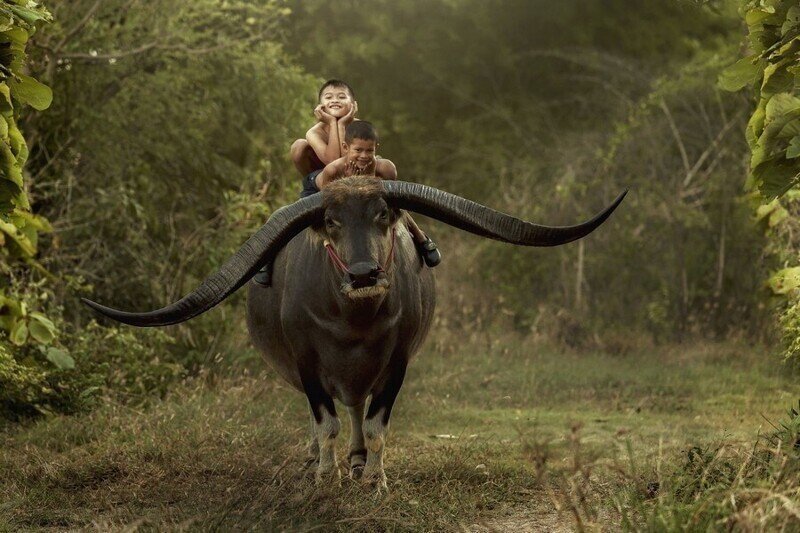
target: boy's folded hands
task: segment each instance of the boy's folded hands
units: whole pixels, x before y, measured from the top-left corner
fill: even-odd
[[[339,119],[342,124],[346,126],[353,122],[355,116],[358,110],[358,106],[357,101],[353,101],[353,103],[348,113]]]
[[[318,121],[329,125],[333,125],[337,123],[337,119],[336,117],[326,111],[323,104],[318,104],[314,110],[314,116]],[[346,126],[353,122],[355,116],[358,110],[358,106],[356,101],[353,102],[347,114],[338,119],[338,121],[341,125]]]
[[[324,106],[321,104],[314,109],[314,115],[316,119],[320,122],[326,123],[330,125],[336,124],[337,120],[335,117],[324,110]]]

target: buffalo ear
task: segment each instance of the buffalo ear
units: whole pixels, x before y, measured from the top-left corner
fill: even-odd
[[[312,230],[323,235],[327,234],[325,233],[324,215],[324,210],[314,217],[309,226]]]
[[[389,208],[390,218],[390,224],[394,224],[398,222],[398,220],[402,220],[402,213],[400,209],[398,208],[391,207]]]

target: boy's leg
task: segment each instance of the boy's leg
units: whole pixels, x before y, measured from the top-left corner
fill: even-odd
[[[324,167],[324,165],[319,159],[314,151],[305,139],[297,139],[292,145],[290,151],[290,155],[295,167],[304,177],[314,170]]]
[[[303,189],[300,194],[301,199],[320,192],[316,184],[316,176],[322,172],[322,169],[313,170],[303,178]],[[273,263],[267,263],[254,275],[253,280],[258,284],[265,287],[271,287],[272,275]]]
[[[415,242],[416,247],[422,258],[427,266],[432,268],[438,265],[441,261],[441,254],[438,249],[436,243],[429,238],[419,227],[408,212],[403,211],[404,220]]]
[[[425,241],[428,237],[422,231],[407,211],[403,211],[405,222],[413,238],[416,243],[421,243]]]

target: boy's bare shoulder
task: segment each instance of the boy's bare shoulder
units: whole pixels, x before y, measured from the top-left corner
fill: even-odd
[[[341,157],[328,164],[325,168],[326,173],[336,176],[343,176],[346,168],[346,157]]]
[[[316,124],[309,129],[306,133],[306,138],[315,137],[327,142],[329,132],[328,131],[327,125],[321,122],[317,122]]]
[[[397,179],[397,172],[396,167],[392,161],[384,158],[379,158],[381,159],[377,159],[376,164],[375,171],[377,176],[383,179],[393,180]]]

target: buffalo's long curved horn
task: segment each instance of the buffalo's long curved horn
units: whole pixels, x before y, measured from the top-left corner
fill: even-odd
[[[386,202],[393,207],[404,209],[431,217],[463,230],[482,236],[518,245],[533,246],[558,246],[581,238],[592,232],[606,220],[621,202],[628,191],[623,192],[606,208],[591,219],[579,225],[558,227],[534,224],[497,211],[456,195],[416,183],[397,181],[383,181]]]
[[[261,265],[273,261],[278,252],[295,236],[312,223],[322,212],[322,194],[316,194],[275,211],[268,221],[253,235],[242,246],[217,272],[209,277],[196,289],[178,301],[161,309],[144,313],[126,312],[110,308],[86,299],[81,300],[86,304],[101,314],[120,322],[141,327],[162,326],[179,323],[205,312],[219,303],[247,282],[257,272]]]

